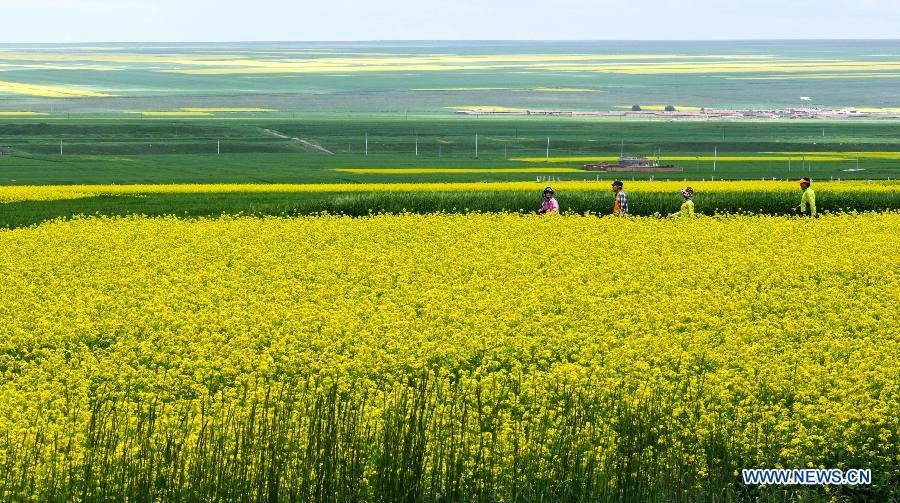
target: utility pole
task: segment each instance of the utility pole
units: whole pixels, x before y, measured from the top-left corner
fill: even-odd
[[[367,157],[368,153],[368,134],[366,131],[365,136],[365,154]]]
[[[220,140],[221,139],[217,138],[217,155],[220,155]]]
[[[476,132],[475,137],[475,157],[477,160],[478,156],[478,135]]]
[[[60,156],[64,155],[63,154],[63,140],[64,139],[60,138]]]
[[[418,143],[419,137],[417,132],[416,131],[415,142],[415,155],[418,156]]]
[[[713,173],[714,172],[716,171],[717,155],[717,146],[715,146],[714,149],[713,169]]]
[[[546,159],[549,160],[550,141],[550,136],[548,136],[547,139],[546,155]]]

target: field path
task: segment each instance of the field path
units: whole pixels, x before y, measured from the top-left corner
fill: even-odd
[[[297,141],[309,147],[319,151],[327,154],[334,155],[333,152],[319,145],[302,138],[296,137],[291,137],[285,134],[275,130],[269,129],[264,129],[265,132],[274,136],[285,139]]]

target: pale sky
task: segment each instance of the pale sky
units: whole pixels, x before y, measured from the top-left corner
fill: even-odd
[[[807,39],[900,39],[900,0],[491,0],[88,0],[0,0],[0,43],[81,42],[316,41],[403,40],[512,40]]]

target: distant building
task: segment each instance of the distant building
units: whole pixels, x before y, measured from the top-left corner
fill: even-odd
[[[12,150],[8,148],[0,148],[0,155],[10,155],[12,154]]]
[[[658,161],[651,161],[646,157],[629,157],[623,156],[619,158],[619,164],[613,165],[603,162],[583,164],[583,168],[588,171],[596,171],[619,172],[629,171],[634,172],[661,172],[682,171],[681,167],[673,165],[660,165]]]
[[[647,157],[627,157],[623,156],[619,158],[619,166],[624,167],[649,167],[651,166],[650,162]]]

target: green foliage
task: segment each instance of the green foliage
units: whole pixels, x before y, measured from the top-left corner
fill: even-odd
[[[0,227],[20,227],[32,225],[55,218],[97,214],[112,215],[140,214],[194,217],[225,214],[286,215],[316,214],[322,212],[359,216],[382,212],[401,213],[522,211],[527,213],[536,212],[540,205],[540,194],[536,192],[492,191],[469,192],[275,193],[148,194],[139,196],[105,196],[70,200],[13,202],[0,205]],[[704,214],[750,212],[768,214],[792,214],[791,209],[799,202],[799,195],[787,192],[737,192],[699,194],[695,197],[696,213]],[[829,193],[820,191],[817,195],[818,211],[876,211],[900,208],[900,201],[895,192],[851,192]],[[562,212],[611,214],[613,205],[612,192],[563,192],[557,194]],[[679,194],[651,192],[638,192],[629,195],[629,208],[633,215],[667,215],[678,212],[682,199]]]

